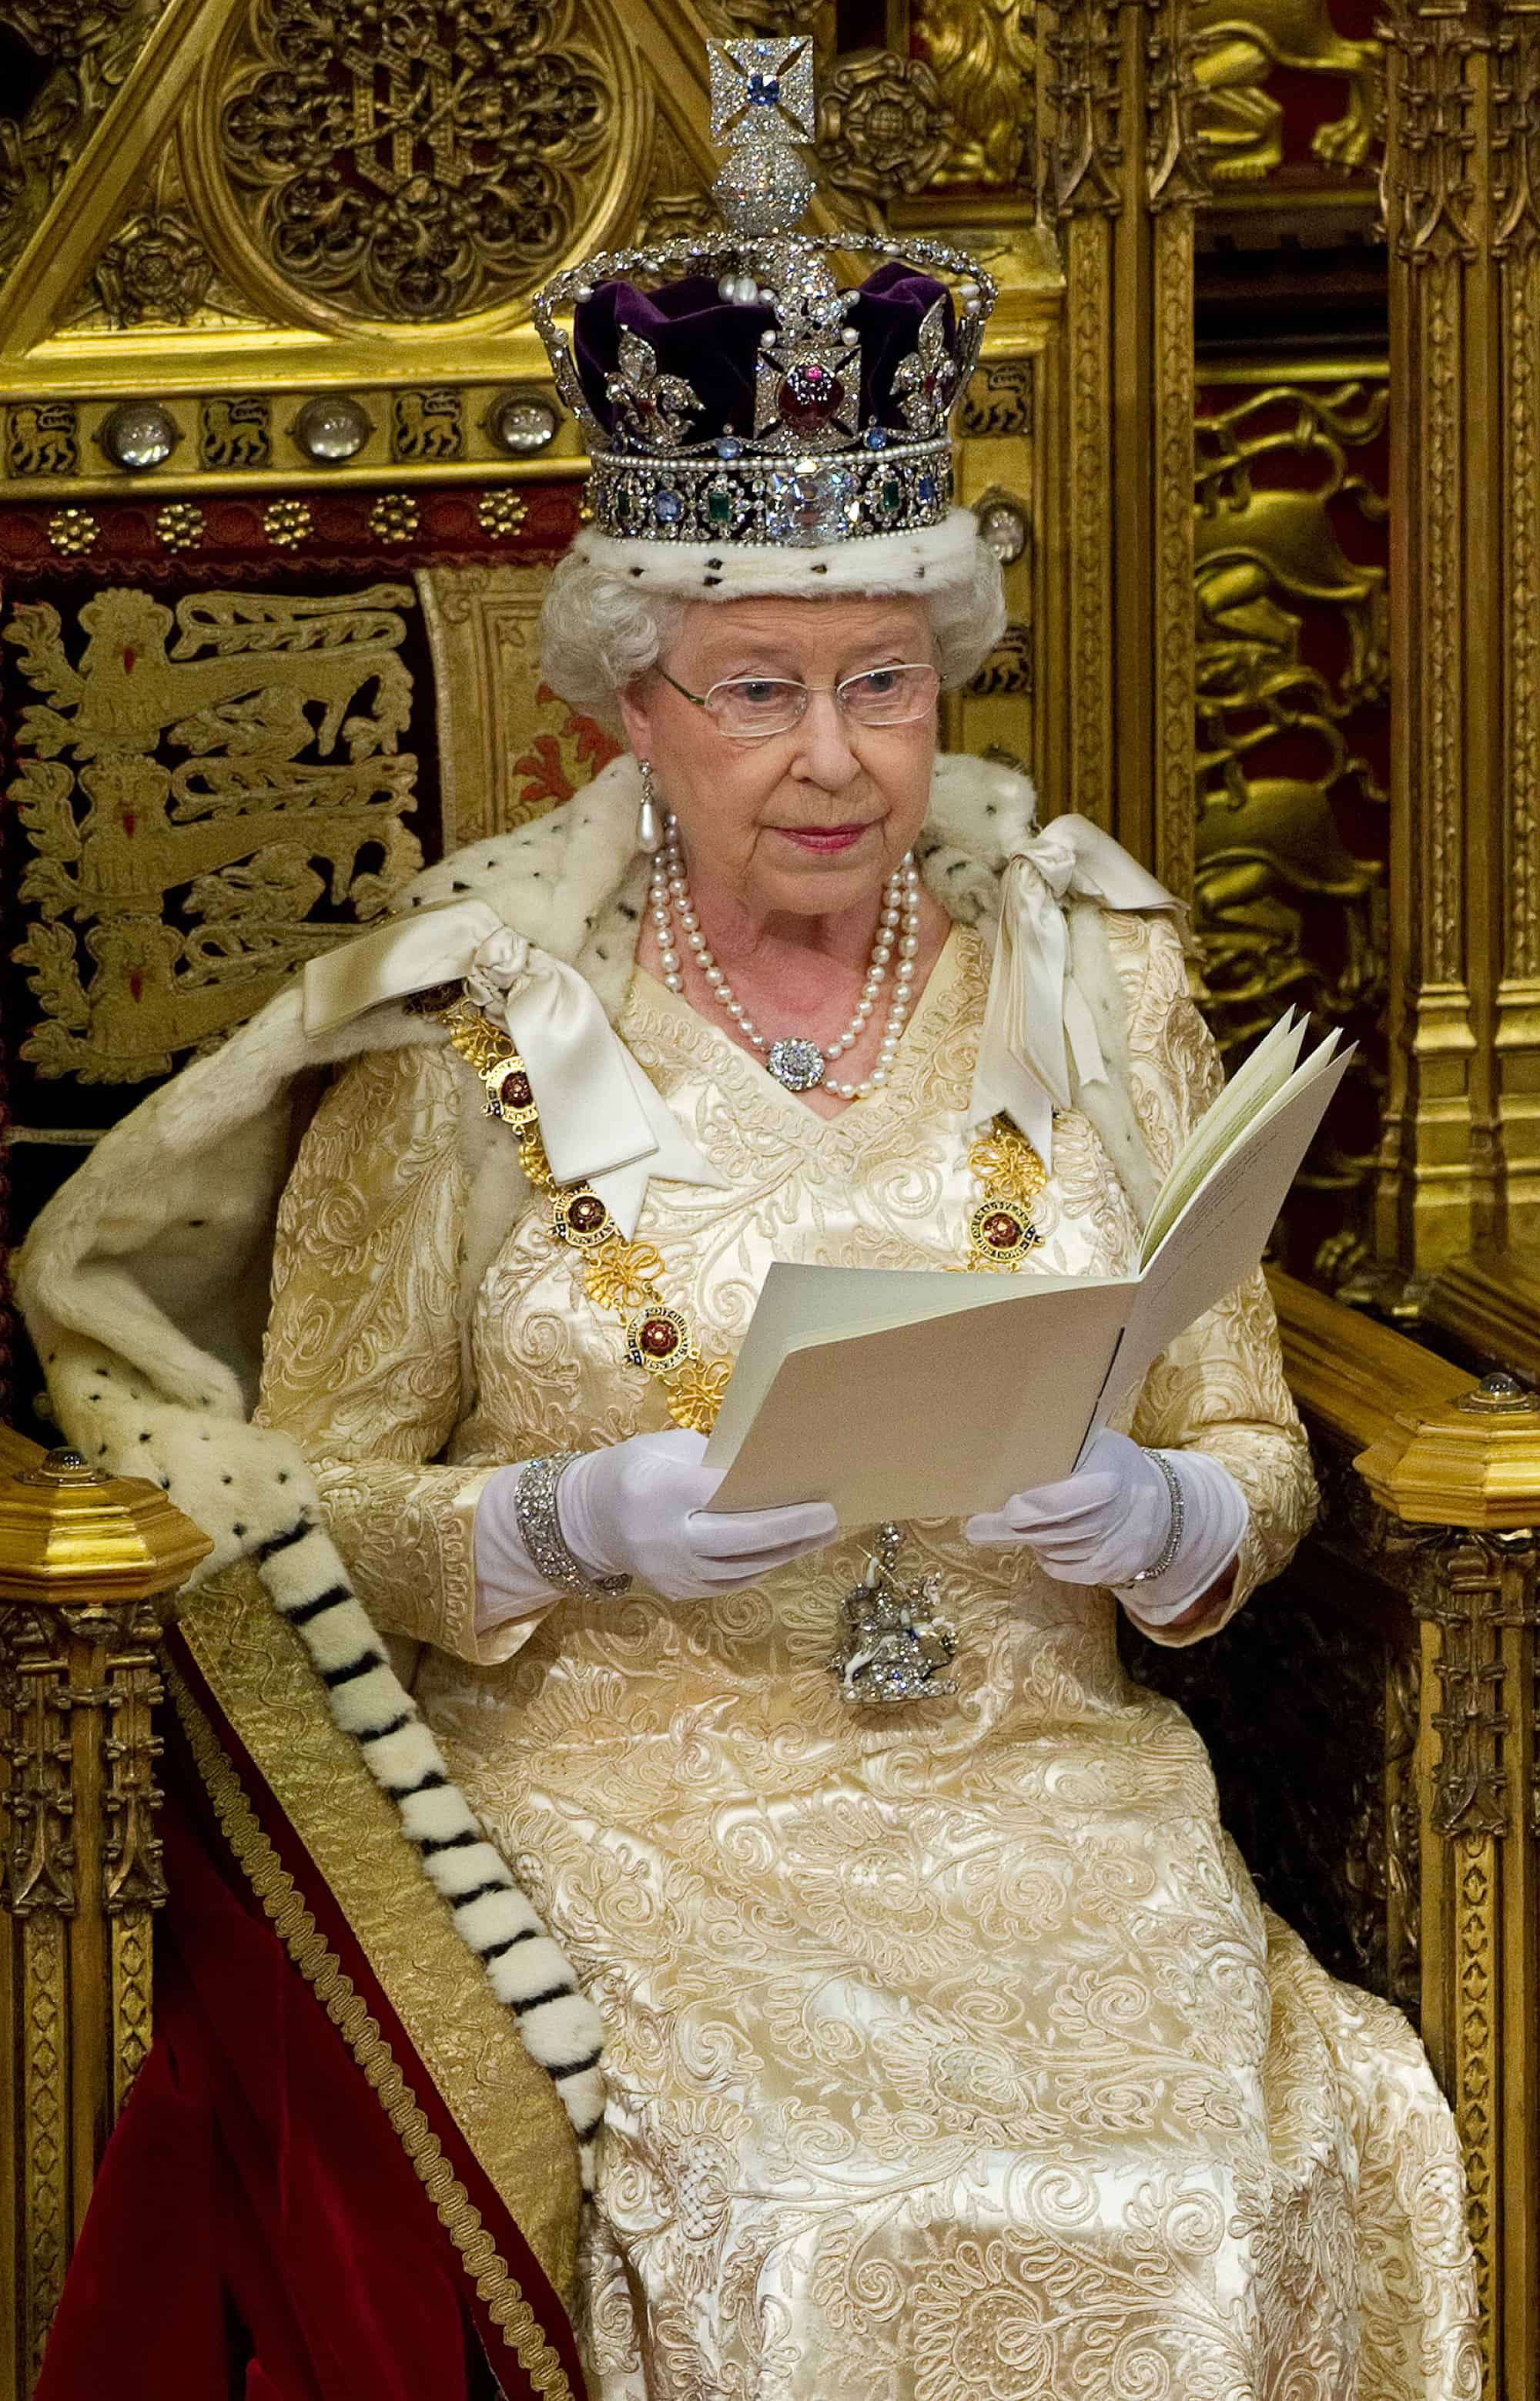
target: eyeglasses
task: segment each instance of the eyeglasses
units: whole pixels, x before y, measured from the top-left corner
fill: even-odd
[[[717,681],[703,696],[688,690],[659,665],[658,672],[672,689],[708,713],[720,733],[736,739],[760,739],[789,732],[803,720],[814,692],[831,693],[843,717],[864,729],[891,727],[919,720],[934,709],[940,688],[939,671],[933,665],[901,664],[876,668],[844,679],[833,686],[813,686],[790,679],[742,677]]]

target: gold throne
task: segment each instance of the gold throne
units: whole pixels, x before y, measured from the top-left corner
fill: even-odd
[[[1217,1645],[1133,1658],[1199,1720],[1253,1873],[1329,1966],[1391,1996],[1419,2022],[1462,2126],[1481,2284],[1487,2401],[1540,2394],[1540,1413],[1525,1379],[1540,1369],[1540,922],[1533,331],[1540,255],[1540,21],[1530,0],[1327,0],[1216,8],[1197,0],[902,0],[714,5],[540,0],[538,58],[496,2],[486,13],[497,104],[442,27],[414,53],[357,7],[219,0],[48,9],[0,0],[13,116],[0,125],[0,674],[15,749],[3,893],[11,1237],[101,1131],[444,851],[550,808],[603,763],[609,739],[541,687],[533,635],[544,576],[581,519],[583,460],[528,320],[529,294],[560,263],[609,240],[668,237],[710,223],[702,33],[816,38],[822,59],[823,222],[950,229],[984,253],[1004,294],[962,414],[962,492],[1004,563],[1011,624],[972,687],[948,701],[947,743],[1026,765],[1044,800],[1107,825],[1192,905],[1199,994],[1232,1051],[1293,1000],[1359,1040],[1356,1075],[1284,1215],[1273,1279],[1292,1380],[1316,1440],[1326,1508],[1301,1559]],[[0,1466],[42,1479],[0,1492],[0,1805],[7,1843],[0,2007],[13,2105],[0,2158],[0,2398],[27,2392],[96,2160],[149,2035],[149,1920],[161,1890],[153,1821],[154,1600],[190,1563],[181,1532],[66,1466],[43,1472],[38,1372],[16,1337]],[[117,1530],[76,1574],[60,1574],[71,1510]],[[346,107],[290,70],[300,18]]]

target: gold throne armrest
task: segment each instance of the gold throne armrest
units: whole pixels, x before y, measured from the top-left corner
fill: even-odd
[[[48,1451],[0,1425],[0,2054],[9,2069],[8,2106],[0,2111],[0,2401],[21,2401],[31,2388],[101,2154],[152,2038],[152,1919],[166,1894],[155,1822],[160,1609],[213,1544],[148,1482],[100,1476],[71,1451]]]
[[[1208,1742],[1226,1818],[1263,1893],[1333,1970],[1394,2000],[1417,2024],[1457,2118],[1465,2158],[1482,2315],[1484,2401],[1529,2401],[1540,2358],[1540,1401],[1506,1375],[1478,1379],[1421,1343],[1282,1273],[1271,1275],[1290,1384],[1311,1434],[1324,1506],[1294,1565],[1214,1643],[1170,1651],[1129,1639],[1133,1671],[1182,1703]]]

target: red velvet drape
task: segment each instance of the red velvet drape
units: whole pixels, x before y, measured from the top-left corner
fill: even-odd
[[[477,2401],[501,2390],[516,2401],[529,2389],[494,2330],[482,2324],[457,2255],[374,2092],[256,1903],[224,1845],[191,1763],[174,1733],[168,1744],[163,1826],[171,1896],[156,1954],[156,2042],[105,2154],[48,2344],[35,2401]],[[571,2338],[562,2319],[557,2345],[565,2353]]]

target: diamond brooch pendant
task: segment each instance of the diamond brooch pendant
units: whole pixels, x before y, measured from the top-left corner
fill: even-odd
[[[794,1092],[801,1092],[815,1088],[824,1080],[825,1063],[823,1052],[818,1044],[804,1037],[783,1036],[770,1047],[766,1061],[769,1073],[786,1088]]]
[[[864,1579],[843,1600],[845,1640],[830,1664],[845,1699],[854,1707],[891,1707],[956,1693],[956,1680],[944,1673],[956,1653],[956,1630],[939,1612],[939,1580],[932,1574],[911,1584],[901,1583],[892,1571],[904,1538],[900,1527],[887,1522],[876,1530],[876,1547]]]

